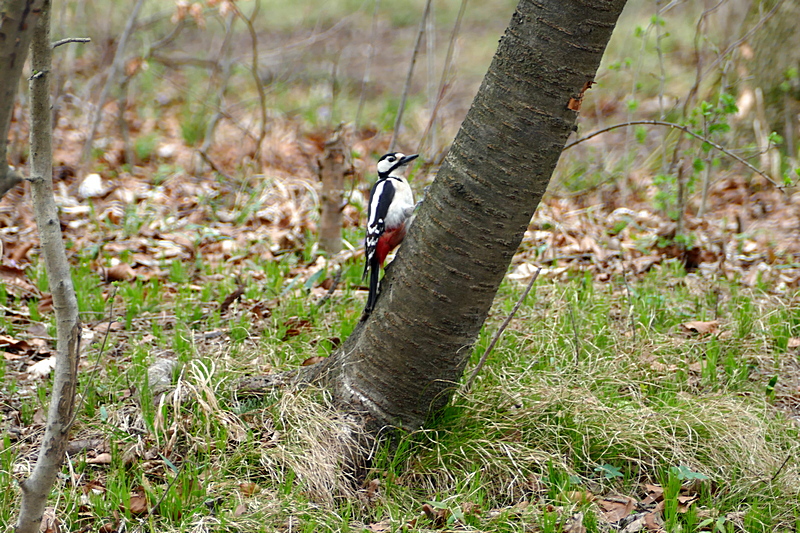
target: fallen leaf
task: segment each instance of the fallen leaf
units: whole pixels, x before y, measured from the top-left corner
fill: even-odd
[[[40,533],[59,533],[60,528],[58,518],[57,520],[55,508],[51,507],[47,507],[44,511],[40,525],[39,529]]]
[[[788,339],[788,342],[787,347],[790,348],[796,348],[800,347],[800,337],[792,337]]]
[[[238,485],[243,495],[248,496],[252,496],[260,491],[260,487],[256,483],[250,482],[243,482]]]
[[[124,330],[125,327],[123,323],[118,321],[104,321],[99,323],[92,327],[92,330],[104,335],[107,331],[111,332],[120,331]]]
[[[5,284],[16,286],[28,292],[36,292],[35,288],[28,280],[23,269],[7,265],[0,265],[0,278]]]
[[[318,363],[326,359],[326,357],[322,356],[313,356],[304,360],[301,364],[301,366],[310,366]]]
[[[0,334],[0,348],[7,350],[12,350],[17,352],[22,351],[26,351],[30,346],[28,342],[8,335]]]
[[[132,266],[126,263],[119,263],[119,264],[103,270],[101,274],[105,281],[109,282],[118,281],[129,281],[136,278],[136,273]]]
[[[644,484],[644,487],[648,495],[641,501],[641,504],[648,505],[663,500],[663,494],[664,490],[662,486],[656,485]]]
[[[678,509],[677,509],[679,513],[684,513],[688,512],[690,506],[694,503],[699,500],[699,494],[694,494],[686,496],[677,496],[678,504]]]
[[[634,508],[635,501],[633,498],[625,496],[619,496],[621,497],[606,498],[602,499],[597,502],[603,511],[600,516],[606,521],[611,523],[615,523],[631,514]]]
[[[368,524],[366,527],[367,530],[374,533],[383,533],[388,532],[393,530],[392,524],[390,520],[386,519],[376,523]],[[414,527],[413,525],[409,527]]]
[[[237,505],[233,512],[233,517],[237,517],[241,516],[245,514],[247,510],[247,506],[244,504],[241,504]]]
[[[44,294],[37,304],[37,309],[40,314],[45,314],[49,313],[53,311],[53,299],[52,294]]]
[[[55,366],[56,358],[54,355],[33,364],[28,367],[27,371],[32,378],[42,378],[48,376]]]
[[[564,527],[563,530],[564,533],[586,533],[587,529],[583,524],[583,518],[584,516],[582,512],[579,512],[574,514],[568,518]]]
[[[87,464],[93,464],[104,465],[111,464],[112,460],[112,455],[109,453],[99,453],[96,457],[92,458],[87,458],[86,461]]]
[[[244,286],[240,286],[233,292],[226,297],[219,307],[219,311],[220,315],[224,315],[232,303],[240,298],[244,294],[245,290]]]
[[[145,492],[143,487],[138,487],[131,496],[129,503],[129,510],[132,515],[140,515],[148,513],[148,504]]]
[[[702,335],[710,334],[717,331],[719,324],[719,320],[715,320],[711,321],[691,321],[681,324],[681,327],[687,332]]]
[[[572,502],[580,504],[587,503],[591,502],[595,500],[595,496],[587,491],[577,490],[579,491],[571,491],[567,494],[567,498]]]

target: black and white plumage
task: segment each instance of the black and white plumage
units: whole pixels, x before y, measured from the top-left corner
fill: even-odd
[[[370,274],[369,293],[364,313],[368,315],[373,310],[378,295],[380,270],[389,252],[399,245],[405,236],[408,222],[415,208],[412,190],[402,173],[404,167],[419,156],[417,154],[408,156],[395,152],[382,156],[377,165],[378,179],[371,190],[365,241],[365,256],[366,260],[364,277]]]

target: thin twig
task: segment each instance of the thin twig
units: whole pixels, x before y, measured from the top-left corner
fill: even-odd
[[[60,46],[70,43],[87,43],[91,42],[91,38],[66,38],[59,40],[52,43],[51,46],[54,49]]]
[[[366,99],[366,93],[368,84],[370,80],[371,67],[375,51],[375,43],[377,35],[377,24],[380,0],[375,0],[375,5],[373,13],[371,34],[368,46],[367,56],[364,73],[361,86],[361,92],[354,122],[355,126],[356,133],[360,126],[361,116]]]
[[[316,303],[317,307],[320,307],[331,298],[338,286],[341,280],[343,273],[343,268],[340,267],[336,272],[332,280],[331,285],[327,292],[319,302]]]
[[[770,484],[774,482],[776,480],[780,473],[786,465],[791,457],[794,455],[790,453],[776,471],[770,479],[769,482]]]
[[[628,311],[630,320],[630,324],[632,340],[635,346],[636,340],[636,324],[634,312],[635,311],[633,302],[632,293],[627,277],[627,271],[624,254],[622,258],[623,274],[623,281],[626,288],[626,294],[628,302]]]
[[[510,313],[499,327],[487,348],[482,355],[478,363],[464,386],[464,391],[469,391],[479,373],[485,364],[488,357],[494,348],[500,337],[507,327],[531,290],[542,269],[539,267],[532,277],[527,287],[518,300]]]
[[[407,98],[409,92],[415,64],[421,45],[422,37],[425,31],[426,21],[430,11],[432,0],[427,0],[419,27],[416,40],[400,102],[389,147],[389,152],[393,151],[397,140]]]
[[[785,0],[778,0],[771,10],[764,15],[751,29],[730,45],[710,64],[703,75],[704,77],[708,74],[729,54],[738,47],[763,26],[777,11]]]
[[[99,362],[105,350],[112,325],[114,321],[113,316],[114,303],[117,291],[117,286],[113,284],[113,291],[111,295],[111,306],[108,315],[108,323],[101,346],[96,358],[87,382],[87,389],[91,384],[95,383],[95,378],[100,367]],[[80,397],[69,425],[71,427],[80,412],[83,405],[88,394],[88,389]]]
[[[569,315],[571,324],[573,329],[573,333],[574,337],[573,342],[575,354],[575,365],[578,365],[580,361],[580,349],[581,347],[576,320],[575,318],[574,309],[572,302],[570,302],[569,307]]]
[[[202,150],[198,150],[199,155],[201,156],[206,163],[210,166],[213,171],[222,176],[227,180],[232,181],[233,177],[226,173],[216,165],[207,152]]]
[[[118,72],[121,70],[126,46],[136,24],[144,0],[137,0],[131,13],[121,36],[119,40],[111,68],[100,95],[95,105],[90,122],[90,129],[81,154],[81,162],[85,163],[90,155],[95,135],[102,116],[102,110],[108,95],[111,85],[115,83]]]
[[[151,506],[147,514],[151,516],[154,515],[169,493],[169,492],[175,485],[183,471],[187,462],[185,459],[178,468],[177,472],[175,472],[175,477],[170,482],[164,490],[159,499],[153,506]],[[145,519],[141,519],[131,531],[131,533],[135,533],[141,529],[144,525],[149,522]]]
[[[459,33],[467,3],[467,0],[462,0],[459,10],[451,35],[439,85],[435,103],[431,112],[431,116],[421,137],[417,152],[421,152],[424,144],[434,125],[436,117],[447,87],[447,81],[450,75],[450,68],[452,64],[455,46],[455,42]],[[431,150],[435,148],[433,140],[431,142]]]
[[[251,69],[251,73],[258,92],[261,123],[260,131],[254,156],[255,161],[260,164],[262,145],[266,135],[268,117],[267,113],[266,92],[259,73],[259,62],[258,37],[253,22],[257,15],[260,9],[260,0],[256,0],[251,16],[246,18],[238,8],[235,3],[231,3],[238,14],[246,23],[251,40],[251,52],[252,56]]]
[[[637,125],[649,125],[662,126],[680,130],[689,135],[708,144],[719,151],[735,160],[761,176],[774,185],[779,189],[784,189],[779,185],[769,176],[739,156],[715,142],[701,135],[694,132],[687,127],[679,124],[657,120],[635,120],[616,124],[606,127],[591,133],[568,144],[564,147],[564,151],[601,134],[623,127],[627,127]]]
[[[217,61],[221,66],[221,75],[216,94],[213,96],[214,106],[216,111],[210,120],[205,131],[203,143],[200,149],[201,154],[206,154],[206,159],[208,159],[208,151],[213,141],[215,129],[223,116],[222,109],[225,92],[228,88],[228,83],[232,75],[233,69],[232,70],[233,62],[230,58],[231,46],[234,23],[236,19],[236,13],[231,13],[227,18],[225,22],[226,26],[225,35],[217,56]],[[212,98],[209,93],[208,98]]]

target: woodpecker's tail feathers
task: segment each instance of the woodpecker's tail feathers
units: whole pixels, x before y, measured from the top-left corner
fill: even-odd
[[[376,255],[374,255],[368,263],[365,271],[370,270],[369,291],[367,301],[364,312],[367,315],[371,313],[377,301],[379,286],[380,266]]]

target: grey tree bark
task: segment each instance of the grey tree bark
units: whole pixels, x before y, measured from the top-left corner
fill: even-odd
[[[21,483],[22,499],[15,533],[38,533],[49,493],[63,462],[74,414],[81,329],[76,299],[61,233],[61,228],[52,188],[52,137],[50,87],[52,49],[49,28],[50,0],[41,2],[42,15],[37,24],[31,47],[33,73],[30,80],[31,110],[31,175],[30,179],[35,215],[39,232],[41,247],[53,300],[57,326],[57,354],[47,420],[36,463],[30,476]]]
[[[331,256],[342,250],[342,235],[343,219],[342,210],[344,206],[344,184],[345,176],[352,173],[352,167],[348,147],[345,138],[344,128],[340,126],[326,143],[323,154],[319,160],[319,174],[321,182],[319,236],[319,247]]]
[[[363,414],[368,429],[374,434],[389,426],[413,430],[422,425],[431,414],[446,405],[463,373],[478,334],[488,314],[496,292],[549,181],[567,139],[574,128],[583,94],[592,82],[625,0],[520,0],[477,95],[411,229],[384,278],[377,306],[368,319],[362,322],[334,356],[301,372],[300,379],[318,380],[333,390],[334,397],[344,406]],[[243,384],[244,388],[257,389],[258,378]]]
[[[34,28],[41,14],[43,0],[0,0],[0,198],[22,180],[22,175],[7,165],[7,142],[10,124],[22,69],[26,59]]]

